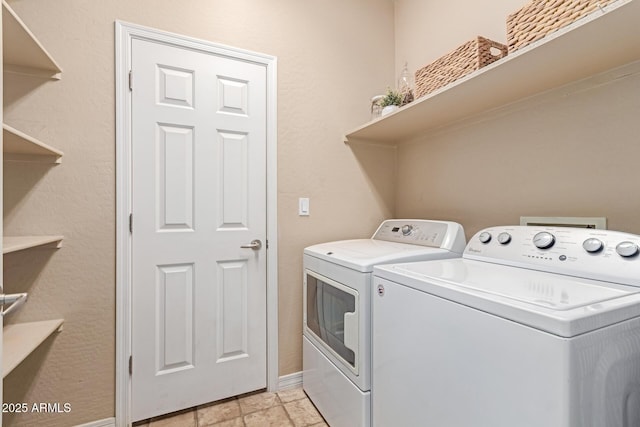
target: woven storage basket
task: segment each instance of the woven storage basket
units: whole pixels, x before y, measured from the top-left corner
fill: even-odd
[[[616,0],[533,0],[522,8],[507,17],[507,42],[510,53],[534,42],[555,31],[583,17]]]
[[[507,55],[507,46],[485,38],[478,35],[476,38],[462,45],[452,52],[443,56],[415,72],[415,84],[416,98],[423,96],[444,86]]]

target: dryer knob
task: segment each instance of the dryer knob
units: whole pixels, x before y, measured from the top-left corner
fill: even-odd
[[[401,229],[403,235],[405,236],[410,235],[413,229],[413,226],[411,225],[403,225]]]
[[[555,242],[555,236],[548,232],[539,232],[533,237],[533,242],[536,247],[540,249],[547,249],[553,246]]]
[[[589,238],[584,241],[582,247],[589,253],[596,253],[602,250],[604,246],[603,242],[600,240],[596,238]]]
[[[616,251],[620,256],[625,257],[632,257],[638,254],[640,250],[637,244],[629,241],[625,241],[620,243],[616,246]]]
[[[498,242],[503,245],[509,244],[511,240],[511,236],[510,234],[506,232],[501,232],[497,237]]]
[[[488,232],[483,232],[479,235],[479,239],[481,243],[485,244],[489,242],[491,242],[490,241],[492,237],[490,233]]]

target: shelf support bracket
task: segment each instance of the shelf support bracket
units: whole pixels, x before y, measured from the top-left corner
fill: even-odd
[[[16,309],[23,304],[27,299],[28,293],[17,293],[15,294],[0,294],[0,305],[2,308],[0,311],[0,315],[4,316],[10,313]],[[4,305],[9,304],[9,305],[5,310]]]

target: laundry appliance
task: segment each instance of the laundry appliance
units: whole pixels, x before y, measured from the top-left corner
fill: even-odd
[[[465,238],[462,226],[454,222],[422,220],[387,220],[382,223],[370,239],[345,240],[315,245],[305,248],[303,258],[304,269],[303,340],[303,388],[331,427],[348,427],[369,426],[371,417],[371,313],[372,273],[374,264],[460,257],[465,245]]]
[[[503,427],[640,427],[640,236],[614,231],[556,227],[514,227],[490,227],[478,233],[469,241],[462,258],[456,259],[378,266],[374,268],[372,414],[374,426],[409,426],[426,425],[456,427],[480,426]]]

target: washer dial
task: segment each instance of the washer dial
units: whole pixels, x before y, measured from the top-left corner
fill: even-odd
[[[620,256],[625,257],[632,257],[638,254],[639,250],[640,250],[637,244],[630,241],[623,241],[616,246],[616,251]]]
[[[547,249],[553,246],[555,242],[555,236],[548,232],[539,232],[533,237],[533,242],[536,247],[540,249]]]
[[[483,232],[479,235],[479,239],[481,243],[485,244],[489,242],[491,242],[490,241],[492,237],[490,233],[488,232]]]
[[[507,232],[501,232],[497,237],[498,242],[503,245],[510,243],[511,239],[511,235]]]
[[[411,225],[404,225],[401,230],[403,235],[406,236],[410,235],[413,229],[413,226]]]
[[[589,253],[596,253],[600,251],[604,248],[604,245],[602,241],[596,238],[589,238],[584,241],[582,245],[585,250]]]

